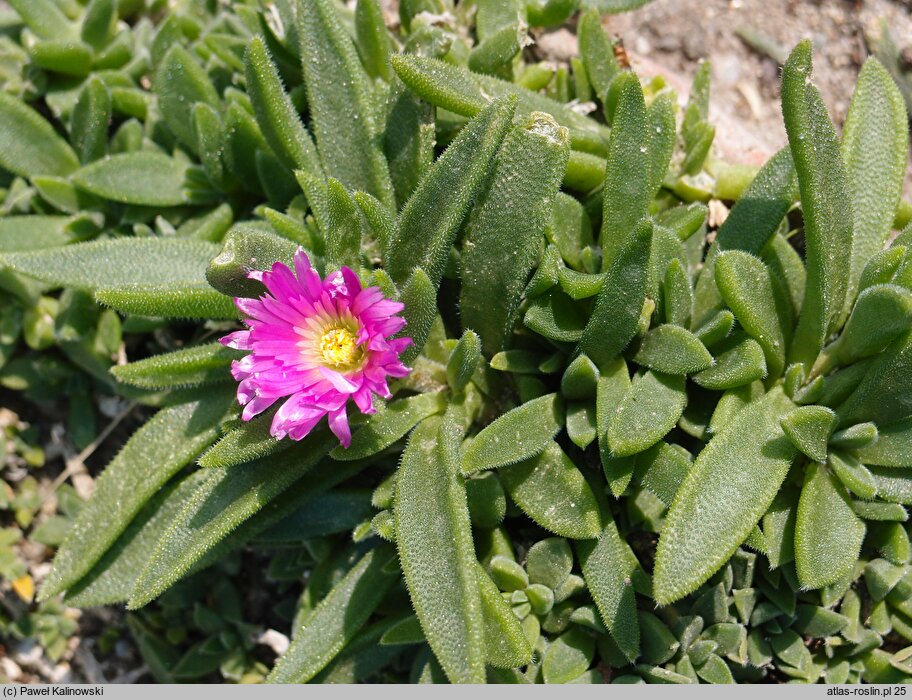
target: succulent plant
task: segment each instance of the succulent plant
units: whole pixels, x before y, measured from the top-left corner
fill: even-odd
[[[403,0],[392,30],[377,0],[218,3],[15,0],[3,19],[0,107],[0,383],[37,401],[69,401],[74,440],[96,436],[93,399],[112,396],[136,404],[146,419],[102,472],[91,499],[76,514],[39,594],[78,606],[159,604],[130,620],[141,649],[161,680],[197,678],[217,669],[229,680],[260,680],[268,670],[251,651],[251,622],[237,608],[231,582],[220,583],[225,599],[201,603],[201,573],[244,549],[273,557],[249,576],[303,586],[290,625],[291,644],[268,672],[268,681],[633,682],[900,682],[912,678],[912,576],[906,508],[912,501],[912,207],[901,199],[909,136],[904,97],[877,58],[864,64],[840,138],[811,79],[811,44],[798,44],[782,69],[782,107],[789,144],[758,170],[713,158],[709,64],[699,67],[686,105],[660,77],[644,83],[617,54],[598,12],[631,9],[642,2],[560,0]],[[568,66],[530,60],[529,33],[574,20],[581,53]],[[193,646],[179,659],[163,631],[191,607]]]

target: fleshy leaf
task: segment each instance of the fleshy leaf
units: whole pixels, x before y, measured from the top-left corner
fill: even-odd
[[[377,413],[370,417],[364,425],[354,432],[351,445],[347,449],[341,446],[334,448],[329,455],[334,459],[344,461],[349,461],[371,456],[385,449],[406,435],[416,425],[427,417],[443,411],[446,406],[446,397],[441,393],[426,393],[391,402],[379,408]]]
[[[846,488],[860,498],[871,499],[877,495],[877,487],[873,477],[864,465],[852,456],[834,451],[829,455],[828,465]]]
[[[599,366],[608,362],[624,349],[636,333],[646,295],[648,280],[648,263],[651,253],[653,225],[646,219],[637,225],[628,242],[618,250],[608,271],[590,318],[584,329],[579,344],[580,351],[585,353]]]
[[[811,82],[811,42],[807,40],[798,45],[785,63],[782,80],[783,113],[791,151],[798,177],[804,222],[807,274],[807,286],[798,325],[790,350],[790,361],[812,364],[841,315],[849,286],[853,233],[852,213],[844,166],[838,140],[819,91]],[[771,374],[778,375],[768,356]]]
[[[670,324],[663,324],[649,331],[643,338],[634,359],[638,364],[663,373],[680,375],[693,374],[707,369],[713,365],[713,357],[696,336],[685,328]]]
[[[318,673],[341,652],[370,617],[397,578],[385,568],[393,554],[387,546],[380,546],[366,553],[329,592],[303,622],[288,649],[277,662],[267,680],[271,683],[305,683]]]
[[[271,148],[287,167],[304,170],[316,176],[322,176],[322,170],[315,146],[290,100],[282,86],[281,79],[262,38],[256,37],[250,42],[245,55],[245,62],[248,93],[262,133]]]
[[[694,376],[693,380],[702,387],[715,390],[725,390],[738,387],[766,377],[767,373],[767,367],[764,353],[762,348],[754,339],[741,336],[719,349],[723,352],[716,357],[714,366],[702,371]]]
[[[721,295],[747,333],[763,347],[769,372],[772,377],[778,377],[784,368],[785,358],[785,332],[783,320],[778,312],[769,269],[756,257],[740,251],[731,251],[720,254],[715,260],[715,279]]]
[[[836,581],[856,563],[865,531],[864,523],[854,513],[846,491],[825,466],[813,464],[808,469],[798,506],[795,534],[795,556],[799,582],[809,588],[819,588]]]
[[[475,436],[462,456],[462,473],[469,474],[483,470],[506,466],[531,458],[545,450],[551,443],[553,438],[564,424],[564,408],[562,400],[555,394],[549,394],[527,402],[503,414]]]
[[[832,360],[844,366],[849,365],[859,359],[878,353],[912,323],[912,291],[891,284],[869,286],[860,293],[850,316],[838,340],[827,348],[823,357],[829,356]]]
[[[75,153],[68,143],[60,137],[51,124],[17,98],[4,92],[0,96],[0,166],[12,173],[27,177],[39,175],[52,175],[67,176],[79,167],[79,161]],[[52,3],[41,3],[49,5],[56,8]]]
[[[536,523],[556,534],[573,539],[591,539],[597,537],[601,529],[601,518],[595,497],[582,474],[560,447],[552,441],[539,455],[520,463],[501,468],[498,473],[512,500]]]
[[[66,600],[68,604],[85,607],[125,602],[129,597],[138,578],[156,544],[205,477],[204,472],[198,472],[173,485],[167,485],[149,501],[112,546],[85,577],[67,591]]]
[[[760,170],[719,229],[716,239],[720,251],[741,250],[758,256],[775,233],[786,214],[798,195],[794,164],[789,149],[785,148],[772,157]]]
[[[422,422],[413,433],[405,450],[396,481],[395,511],[397,544],[403,573],[415,611],[430,644],[451,682],[482,682],[484,678],[484,622],[476,572],[477,566],[463,480],[459,474],[459,446],[461,432],[452,417],[442,419],[431,417]]]
[[[423,99],[434,105],[467,117],[476,116],[490,101],[512,95],[517,99],[517,112],[522,118],[536,111],[550,114],[561,125],[570,129],[571,146],[576,150],[599,154],[605,154],[605,137],[608,131],[605,127],[558,102],[509,82],[490,76],[481,75],[437,59],[401,54],[391,56],[392,66],[402,81]]]
[[[851,260],[851,275],[846,302],[851,303],[863,269],[873,255],[882,250],[893,225],[894,215],[902,193],[907,151],[909,146],[908,119],[901,93],[888,72],[876,58],[871,57],[865,63],[859,75],[844,127],[842,141],[842,155],[846,164],[847,189],[850,196],[854,221]]]
[[[562,634],[549,645],[542,662],[542,672],[545,683],[565,683],[571,681],[581,674],[586,671],[592,661],[595,651],[595,638],[578,627],[572,627]]]
[[[351,38],[343,26],[335,4],[329,0],[299,0],[296,5],[302,60],[309,107],[318,149],[326,174],[340,180],[347,188],[372,194],[389,207],[393,207],[393,190],[388,167],[381,148],[370,98],[368,78],[361,64]]]
[[[522,293],[538,252],[541,236],[551,217],[554,198],[558,190],[569,152],[568,134],[549,115],[534,113],[522,124],[514,128],[506,137],[494,162],[491,183],[477,202],[467,221],[462,258],[460,312],[463,326],[477,332],[481,337],[486,354],[490,356],[503,349],[511,335]],[[489,304],[492,297],[502,301],[495,306]]]
[[[616,524],[611,522],[595,542],[580,542],[577,546],[584,578],[602,619],[622,653],[631,661],[638,657],[640,649],[640,633],[637,617],[636,599],[633,579],[638,573],[642,575],[638,562],[630,548],[620,535]]]
[[[879,425],[886,425],[903,419],[912,414],[912,394],[905,390],[912,372],[912,328],[895,340],[878,356],[872,362],[860,383],[846,400],[836,409],[840,419],[839,426],[844,427],[858,422],[871,421]]]
[[[185,165],[162,153],[146,151],[113,155],[88,165],[73,174],[73,182],[81,188],[102,198],[125,204],[166,207],[187,203],[184,188]]]
[[[516,668],[528,664],[532,655],[532,649],[514,612],[482,566],[477,565],[476,570],[484,622],[485,642],[485,660],[487,664],[500,668]]]
[[[660,442],[648,450],[638,455],[636,468],[643,486],[651,491],[665,504],[670,506],[684,478],[693,465],[691,455],[681,446],[664,442]]]
[[[218,436],[219,425],[231,403],[231,396],[226,392],[217,392],[200,401],[163,409],[134,434],[96,482],[96,488],[92,498],[82,510],[55,558],[53,568],[42,588],[41,597],[46,598],[70,587],[86,574],[116,540],[143,506],[172,476],[189,463]]]
[[[324,432],[310,435],[307,442],[285,451],[280,456],[249,464],[243,469],[214,469],[189,500],[160,541],[134,587],[128,605],[132,610],[146,605],[174,584],[234,530],[305,475],[328,451],[335,437]]]
[[[71,238],[65,227],[70,218],[63,216],[35,215],[25,216],[5,216],[0,219],[0,254],[59,247],[70,242]]]
[[[686,402],[685,382],[683,377],[649,371],[634,381],[612,416],[607,429],[607,439],[614,457],[630,456],[646,450],[664,437],[677,423],[683,412]]]
[[[878,430],[877,440],[861,448],[855,454],[863,463],[891,467],[912,467],[912,418],[907,418],[903,420],[882,426]]]
[[[97,241],[42,251],[4,255],[2,260],[15,270],[54,286],[63,286],[95,291],[99,301],[135,312],[145,308],[148,315],[229,318],[238,317],[230,299],[219,294],[206,283],[205,271],[209,261],[218,251],[218,247],[210,243],[190,239],[164,238],[123,239]]]
[[[387,252],[388,270],[397,283],[406,280],[415,267],[422,267],[436,288],[442,275],[451,246],[474,198],[491,174],[495,155],[510,128],[515,107],[513,101],[506,99],[493,103],[466,126],[433,165],[401,212],[393,239]]]
[[[642,88],[636,75],[630,72],[619,75],[612,87],[612,91],[617,90],[617,103],[608,144],[607,164],[604,187],[603,215],[600,239],[603,251],[602,270],[608,270],[624,249],[628,247],[639,223],[647,215],[647,208],[653,193],[648,154],[648,143],[646,110]]]
[[[228,371],[232,360],[241,357],[238,352],[225,347],[221,343],[213,342],[158,355],[126,364],[113,367],[111,371],[117,380],[130,385],[148,389],[165,389],[186,386],[195,386],[230,381],[231,377]]]
[[[831,409],[821,406],[808,405],[799,407],[791,413],[782,418],[781,425],[786,435],[796,448],[816,462],[822,462],[826,460],[827,454],[827,444],[835,426],[837,418],[835,414]]]
[[[751,411],[741,411],[700,453],[677,493],[668,514],[658,545],[654,577],[655,597],[660,604],[668,604],[693,591],[719,568],[746,538],[772,502],[787,474],[796,452],[779,425],[780,418],[793,409],[793,405],[780,389],[774,389],[753,404]]]
[[[185,144],[196,152],[197,144],[193,128],[192,113],[193,107],[198,103],[204,103],[216,109],[221,107],[219,97],[206,72],[190,52],[179,44],[174,44],[166,53],[157,67],[154,82],[154,88],[158,98],[161,114],[171,131]],[[153,205],[157,202],[147,202]]]
[[[270,434],[270,427],[276,410],[272,409],[227,431],[222,438],[208,449],[199,459],[200,466],[206,468],[227,468],[264,458],[288,448],[292,444],[290,440],[279,441]]]

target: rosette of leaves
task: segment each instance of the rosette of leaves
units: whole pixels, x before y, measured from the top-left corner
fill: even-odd
[[[685,110],[661,78],[644,85],[621,65],[594,9],[577,22],[581,54],[568,68],[526,61],[527,29],[562,23],[578,3],[415,0],[400,3],[399,27],[390,33],[377,0],[360,0],[352,9],[330,0],[231,3],[184,2],[170,8],[95,0],[84,6],[29,1],[7,18],[0,138],[4,215],[0,227],[0,281],[19,311],[0,311],[11,330],[4,382],[25,368],[43,386],[42,362],[52,357],[93,394],[120,396],[157,410],[104,470],[61,547],[40,593],[83,606],[120,603],[139,609],[241,548],[278,551],[264,577],[290,585],[307,578],[291,622],[291,645],[267,676],[270,681],[448,680],[452,682],[751,681],[770,674],[802,680],[873,680],[909,673],[892,635],[907,636],[909,456],[907,233],[884,245],[909,212],[899,204],[908,133],[901,98],[876,60],[864,66],[841,144],[809,79],[810,47],[799,45],[784,71],[783,106],[791,144],[757,172],[712,160],[708,64],[700,68]],[[394,386],[395,397],[359,423],[347,451],[318,430],[299,444],[269,436],[270,414],[241,423],[228,367],[237,354],[212,340],[239,320],[232,299],[263,292],[246,274],[289,259],[300,246],[323,273],[347,265],[406,305],[412,374]],[[165,679],[220,667],[228,679],[259,673],[237,615],[217,625],[200,611],[189,656],[159,655]],[[162,618],[133,630],[141,643],[161,652]],[[706,220],[709,199],[737,202],[723,226]],[[122,345],[130,361],[108,369]],[[606,10],[634,4],[592,2]],[[63,305],[77,308],[63,326]]]

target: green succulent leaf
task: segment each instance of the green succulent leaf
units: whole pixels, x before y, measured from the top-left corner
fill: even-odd
[[[600,374],[599,370],[591,360],[585,355],[581,354],[574,359],[567,367],[561,379],[561,393],[567,399],[589,399],[596,395]]]
[[[538,334],[553,341],[572,343],[579,341],[583,337],[586,320],[582,309],[571,300],[568,296],[558,289],[552,289],[543,295],[532,300],[529,305],[523,320],[524,325]]]
[[[422,422],[412,434],[405,451],[396,482],[396,537],[402,569],[413,605],[426,637],[451,682],[480,682],[484,680],[485,632],[474,550],[464,485],[459,473],[459,444],[462,434],[451,417],[440,419],[432,417]]]
[[[0,96],[0,167],[12,173],[26,177],[41,175],[68,176],[79,167],[79,159],[68,143],[58,135],[53,126],[36,112],[14,97],[4,92]],[[39,4],[52,6],[56,12],[56,6],[47,1]]]
[[[857,424],[836,432],[831,436],[830,443],[831,447],[846,449],[854,449],[863,448],[871,445],[877,441],[879,434],[877,427],[872,423],[868,422]]]
[[[696,374],[693,378],[694,382],[707,389],[724,390],[736,388],[767,377],[767,367],[764,353],[762,347],[750,337],[740,337],[720,348],[721,352],[715,359],[715,365]]]
[[[228,371],[232,360],[239,359],[240,353],[225,347],[221,343],[213,342],[158,355],[126,364],[113,367],[111,372],[119,382],[147,389],[166,389],[189,386],[196,386],[231,381],[231,376]]]
[[[790,150],[786,147],[772,157],[760,170],[717,232],[716,241],[721,251],[740,250],[758,256],[774,235],[786,214],[798,197],[798,190],[794,164]]]
[[[130,595],[155,546],[184,506],[186,501],[197,489],[205,477],[204,472],[197,472],[174,484],[168,484],[147,503],[113,545],[86,575],[67,591],[65,598],[69,605],[88,607],[126,602]]]
[[[492,104],[467,125],[435,163],[401,212],[396,230],[387,253],[388,271],[397,283],[406,280],[416,266],[422,268],[436,287],[442,275],[450,249],[475,197],[491,175],[495,156],[511,126],[515,106],[513,101],[506,99]]]
[[[50,0],[12,0],[10,4],[29,29],[37,36],[43,39],[61,39],[75,37],[76,27],[63,12],[58,4]]]
[[[128,603],[128,608],[135,609],[146,605],[174,584],[234,530],[305,475],[328,451],[335,438],[326,432],[310,435],[306,443],[284,451],[278,456],[250,464],[243,469],[217,468],[211,470],[209,476],[187,502],[157,545],[136,583]]]
[[[788,438],[797,449],[816,462],[822,462],[826,460],[827,454],[827,444],[836,424],[837,418],[835,412],[828,408],[821,406],[801,406],[781,419],[782,428]]]
[[[608,144],[607,165],[605,177],[602,224],[600,238],[603,251],[602,269],[606,271],[629,245],[642,219],[646,216],[648,205],[653,194],[653,179],[651,174],[648,150],[647,115],[643,92],[636,75],[628,72],[618,76],[611,89],[617,91],[617,100],[612,129]]]
[[[465,68],[454,66],[437,59],[404,54],[391,56],[391,65],[401,80],[421,98],[434,105],[467,117],[473,117],[492,101],[511,95],[516,97],[518,115],[524,117],[536,111],[550,114],[560,125],[570,129],[571,145],[575,150],[604,155],[607,130],[596,122],[549,98],[498,78],[474,73]]]
[[[690,326],[694,301],[693,290],[685,267],[679,258],[674,258],[666,269],[661,289],[661,298],[667,323],[687,328]]]
[[[210,447],[198,460],[201,467],[223,469],[265,458],[292,446],[289,440],[279,441],[271,435],[270,427],[276,410],[270,410],[226,431],[219,441]]]
[[[392,77],[392,72],[389,62],[389,57],[392,48],[389,34],[384,19],[382,8],[378,0],[360,0],[355,9],[355,26],[358,49],[365,69],[372,78],[379,77],[389,82]]]
[[[148,317],[181,318],[236,319],[238,314],[231,299],[216,293],[206,286],[188,285],[181,287],[158,285],[137,284],[137,285],[95,290],[95,299],[101,304],[112,308],[122,313]]]
[[[636,468],[643,486],[651,491],[664,503],[670,506],[684,478],[691,468],[693,463],[691,455],[683,447],[662,441],[637,456]]]
[[[854,223],[851,258],[851,277],[846,302],[851,303],[863,269],[874,254],[882,250],[893,225],[894,215],[900,200],[906,163],[905,153],[909,147],[908,119],[901,93],[888,72],[876,58],[871,57],[865,63],[859,75],[843,131],[842,154],[846,167],[847,189],[850,196]]]
[[[594,637],[578,627],[573,627],[562,634],[549,645],[542,661],[542,673],[545,683],[563,683],[570,682],[586,671],[591,663],[595,653],[595,641]]]
[[[557,591],[571,573],[573,565],[573,554],[568,542],[564,538],[550,537],[535,543],[528,551],[526,562],[530,583],[543,585]]]
[[[437,315],[437,288],[423,269],[417,267],[402,287],[400,298],[405,307],[402,315],[407,320],[408,335],[414,343],[402,353],[401,358],[403,362],[410,363],[423,351]]]
[[[601,517],[596,499],[588,483],[577,467],[557,444],[552,441],[540,454],[517,464],[501,468],[498,473],[503,484],[511,498],[531,519],[544,528],[556,534],[573,539],[591,539],[597,537],[601,529]]]
[[[351,445],[347,448],[340,446],[333,449],[330,454],[334,460],[349,461],[371,456],[385,449],[409,433],[410,430],[427,417],[442,412],[446,406],[445,396],[440,393],[426,393],[394,401],[379,407],[377,413],[370,417],[364,426],[354,432]]]
[[[743,411],[727,424],[699,455],[675,496],[659,541],[654,577],[655,597],[660,604],[670,603],[693,591],[719,568],[746,538],[772,502],[791,466],[795,451],[780,427],[780,419],[793,409],[793,405],[780,389],[775,389],[753,403],[751,411]]]
[[[230,406],[232,397],[227,392],[213,392],[205,399],[161,410],[135,433],[97,481],[93,497],[80,513],[55,557],[53,569],[43,584],[40,597],[47,598],[71,587],[82,578],[112,545],[144,505],[172,476],[189,463],[218,436],[220,424]]]
[[[140,151],[113,155],[87,165],[72,175],[74,183],[84,190],[105,199],[125,204],[166,207],[185,204],[187,200],[184,190],[184,178],[186,166],[165,154],[151,151]]]
[[[245,55],[245,70],[248,92],[260,129],[269,145],[282,162],[289,168],[303,170],[317,177],[322,177],[322,169],[316,149],[310,136],[282,86],[281,78],[262,37],[256,37],[250,42]]]
[[[108,130],[112,112],[110,91],[99,78],[90,78],[85,84],[80,92],[71,117],[71,139],[82,163],[88,163],[105,156],[108,144]]]
[[[558,394],[548,394],[525,403],[499,417],[475,436],[464,452],[462,459],[462,473],[469,474],[486,469],[492,469],[509,465],[531,458],[545,450],[552,442],[553,438],[564,424],[564,405]]]
[[[854,512],[845,489],[835,478],[825,466],[814,464],[808,467],[798,506],[795,530],[795,558],[800,584],[809,588],[818,588],[835,582],[855,564],[865,532],[865,525]]]
[[[606,275],[590,318],[586,324],[579,342],[579,350],[585,353],[599,366],[608,362],[623,350],[636,333],[647,291],[648,279],[648,262],[651,255],[653,226],[647,219],[638,223],[627,243],[619,249]]]
[[[0,219],[0,254],[60,247],[71,241],[71,237],[65,228],[70,218],[65,216],[45,215],[28,215],[24,216],[7,216]]]
[[[839,417],[839,426],[842,427],[865,421],[871,421],[879,425],[886,425],[905,418],[912,413],[912,396],[904,391],[912,371],[912,328],[896,338],[867,368],[864,377],[851,394],[836,410]]]
[[[683,377],[650,371],[635,380],[611,416],[607,429],[607,440],[615,457],[625,457],[642,452],[658,442],[676,425],[683,412],[686,402],[685,382]]]
[[[833,451],[829,456],[828,465],[846,488],[857,496],[866,499],[873,499],[877,494],[877,487],[873,477],[864,465],[851,455]]]
[[[663,324],[649,331],[643,338],[634,359],[639,364],[659,372],[678,375],[694,374],[710,368],[714,362],[712,355],[694,334],[682,327],[670,324]]]
[[[912,467],[912,417],[883,426],[878,429],[878,436],[876,440],[858,449],[855,454],[864,463],[882,466],[895,467]]]
[[[608,35],[602,27],[600,14],[594,10],[590,10],[581,15],[577,31],[582,64],[599,100],[603,103],[607,102],[608,95],[615,78],[620,74],[621,70],[614,53],[614,44]]]
[[[826,338],[840,318],[849,286],[853,240],[853,220],[845,169],[837,137],[819,92],[810,81],[811,65],[811,42],[803,41],[791,54],[783,69],[782,88],[783,111],[791,151],[798,177],[804,221],[808,280],[800,317],[790,350],[790,359],[808,365],[813,363]]]
[[[546,114],[533,113],[524,123],[512,129],[505,139],[494,161],[490,184],[477,202],[467,221],[462,258],[460,310],[463,326],[475,330],[481,337],[486,354],[492,355],[503,349],[510,337],[525,284],[539,251],[541,235],[551,218],[553,204],[569,154],[568,132]],[[494,307],[489,303],[493,295],[502,302]]]
[[[15,270],[54,286],[65,286],[94,291],[98,300],[119,308],[144,309],[148,315],[191,317],[237,318],[230,299],[217,293],[206,281],[205,271],[209,261],[218,251],[218,247],[207,242],[173,238],[151,238],[138,240],[120,238],[115,240],[97,241],[48,250],[4,255],[3,261]]]
[[[485,653],[485,661],[488,665],[507,669],[520,667],[529,663],[532,656],[532,649],[518,619],[509,604],[481,565],[477,565],[475,570],[479,588],[482,614],[484,621]]]
[[[379,130],[370,100],[368,77],[358,58],[354,43],[342,23],[335,5],[329,0],[309,0],[296,2],[299,37],[308,102],[319,154],[327,175],[337,178],[348,188],[372,194],[388,207],[393,208],[393,190],[388,167],[377,137]]]
[[[305,683],[322,670],[341,652],[368,620],[397,578],[386,567],[393,554],[387,546],[380,546],[366,553],[329,592],[303,622],[288,649],[278,661],[268,678],[269,683]]]
[[[233,226],[225,235],[220,253],[209,261],[205,274],[206,280],[215,289],[228,297],[244,297],[257,298],[265,293],[266,289],[262,282],[250,279],[248,275],[253,270],[268,270],[279,260],[292,268],[294,255],[298,248],[295,243],[271,232],[264,227],[246,223],[241,223]]]
[[[605,529],[596,541],[581,542],[577,544],[584,580],[598,608],[601,619],[624,656],[632,662],[640,654],[640,631],[637,619],[636,597],[633,581],[637,575],[643,576],[639,563],[630,548],[620,535],[616,524],[612,522]]]
[[[739,251],[722,252],[715,260],[715,280],[722,297],[746,332],[760,344],[764,351],[770,376],[779,377],[785,365],[785,323],[778,311],[770,272],[760,260],[750,254]]]
[[[219,96],[208,75],[191,53],[181,45],[175,43],[166,53],[157,67],[154,82],[154,86],[162,116],[174,134],[187,146],[196,151],[197,145],[193,129],[192,111],[195,104],[204,103],[216,109],[221,107]],[[133,202],[154,205],[159,202]]]
[[[909,327],[912,317],[912,291],[890,284],[869,286],[860,293],[850,316],[838,340],[827,348],[822,358],[828,358],[842,365],[849,365],[862,358],[876,354],[884,349],[892,340]]]

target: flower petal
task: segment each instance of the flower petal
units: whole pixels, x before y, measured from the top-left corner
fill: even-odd
[[[339,440],[342,445],[347,449],[351,443],[351,432],[344,406],[342,408],[330,413],[328,416],[329,427]]]

